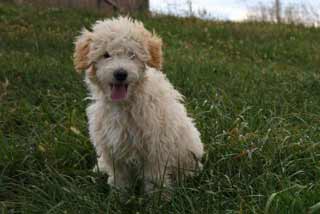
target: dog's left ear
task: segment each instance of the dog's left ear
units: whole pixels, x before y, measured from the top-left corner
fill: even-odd
[[[88,56],[90,50],[90,46],[92,39],[92,32],[89,31],[85,29],[83,29],[80,36],[76,38],[75,44],[75,48],[74,52],[73,57],[74,66],[77,72],[80,72],[85,70],[89,68],[91,64],[89,61]]]
[[[150,54],[150,58],[146,65],[148,65],[159,70],[162,68],[162,60],[163,62],[162,55],[162,39],[159,37],[154,33],[153,33],[148,40],[147,47],[148,45],[148,50]]]

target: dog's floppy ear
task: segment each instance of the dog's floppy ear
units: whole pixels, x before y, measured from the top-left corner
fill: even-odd
[[[92,33],[89,31],[85,29],[83,29],[80,36],[77,37],[75,43],[75,47],[73,57],[74,66],[77,72],[80,72],[85,70],[90,67],[91,63],[89,62],[88,55],[90,48],[90,44],[92,40]]]
[[[148,65],[159,70],[162,68],[162,39],[159,37],[154,33],[149,37],[149,38],[147,42],[148,50],[150,54],[150,58],[146,65]]]

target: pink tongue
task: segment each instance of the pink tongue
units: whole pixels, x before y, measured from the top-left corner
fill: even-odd
[[[111,94],[111,98],[113,101],[117,101],[120,100],[125,99],[127,94],[127,90],[124,84],[115,84],[113,85],[112,86]]]

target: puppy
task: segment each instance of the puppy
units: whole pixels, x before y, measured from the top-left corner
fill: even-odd
[[[159,185],[168,186],[181,175],[191,175],[201,166],[200,161],[204,153],[199,132],[194,125],[193,120],[189,117],[183,104],[183,97],[171,84],[161,71],[162,61],[162,40],[154,33],[147,31],[142,23],[127,17],[120,17],[96,22],[92,27],[92,32],[84,29],[80,36],[76,38],[74,56],[74,64],[77,71],[86,71],[85,81],[90,92],[91,103],[87,109],[90,139],[97,153],[97,169],[108,174],[108,183],[113,186],[124,188],[129,186],[134,178],[142,178],[145,191],[149,192]]]

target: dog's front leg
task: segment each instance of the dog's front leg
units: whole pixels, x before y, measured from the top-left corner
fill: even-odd
[[[143,174],[144,189],[147,194],[153,193],[155,189],[160,189],[164,188],[169,187],[172,185],[172,180],[169,171],[166,166],[162,166],[159,164],[151,164],[148,166],[144,167]]]
[[[108,169],[109,168],[106,163],[106,162],[103,157],[103,155],[99,155],[101,156],[97,157],[97,164],[94,166],[93,171],[93,172],[97,173],[101,172],[99,173],[105,174],[109,174]]]
[[[111,186],[122,189],[128,188],[130,185],[130,178],[131,178],[125,165],[117,163],[113,163],[112,166],[112,171],[109,173],[108,184]]]
[[[171,186],[172,186],[172,180],[170,175],[168,171],[167,171],[164,166],[161,170],[154,170],[154,168],[149,169],[151,168],[145,170],[144,179],[144,192],[149,196],[157,198],[159,197],[164,201],[169,201],[171,198],[171,194],[170,189],[167,188]]]
[[[128,187],[130,183],[129,179],[130,177],[128,174],[128,170],[127,170],[125,165],[111,157],[108,152],[103,152],[98,156],[97,160],[97,164],[92,171],[96,172],[100,172],[108,175],[108,184],[111,186],[119,188],[124,188]]]

